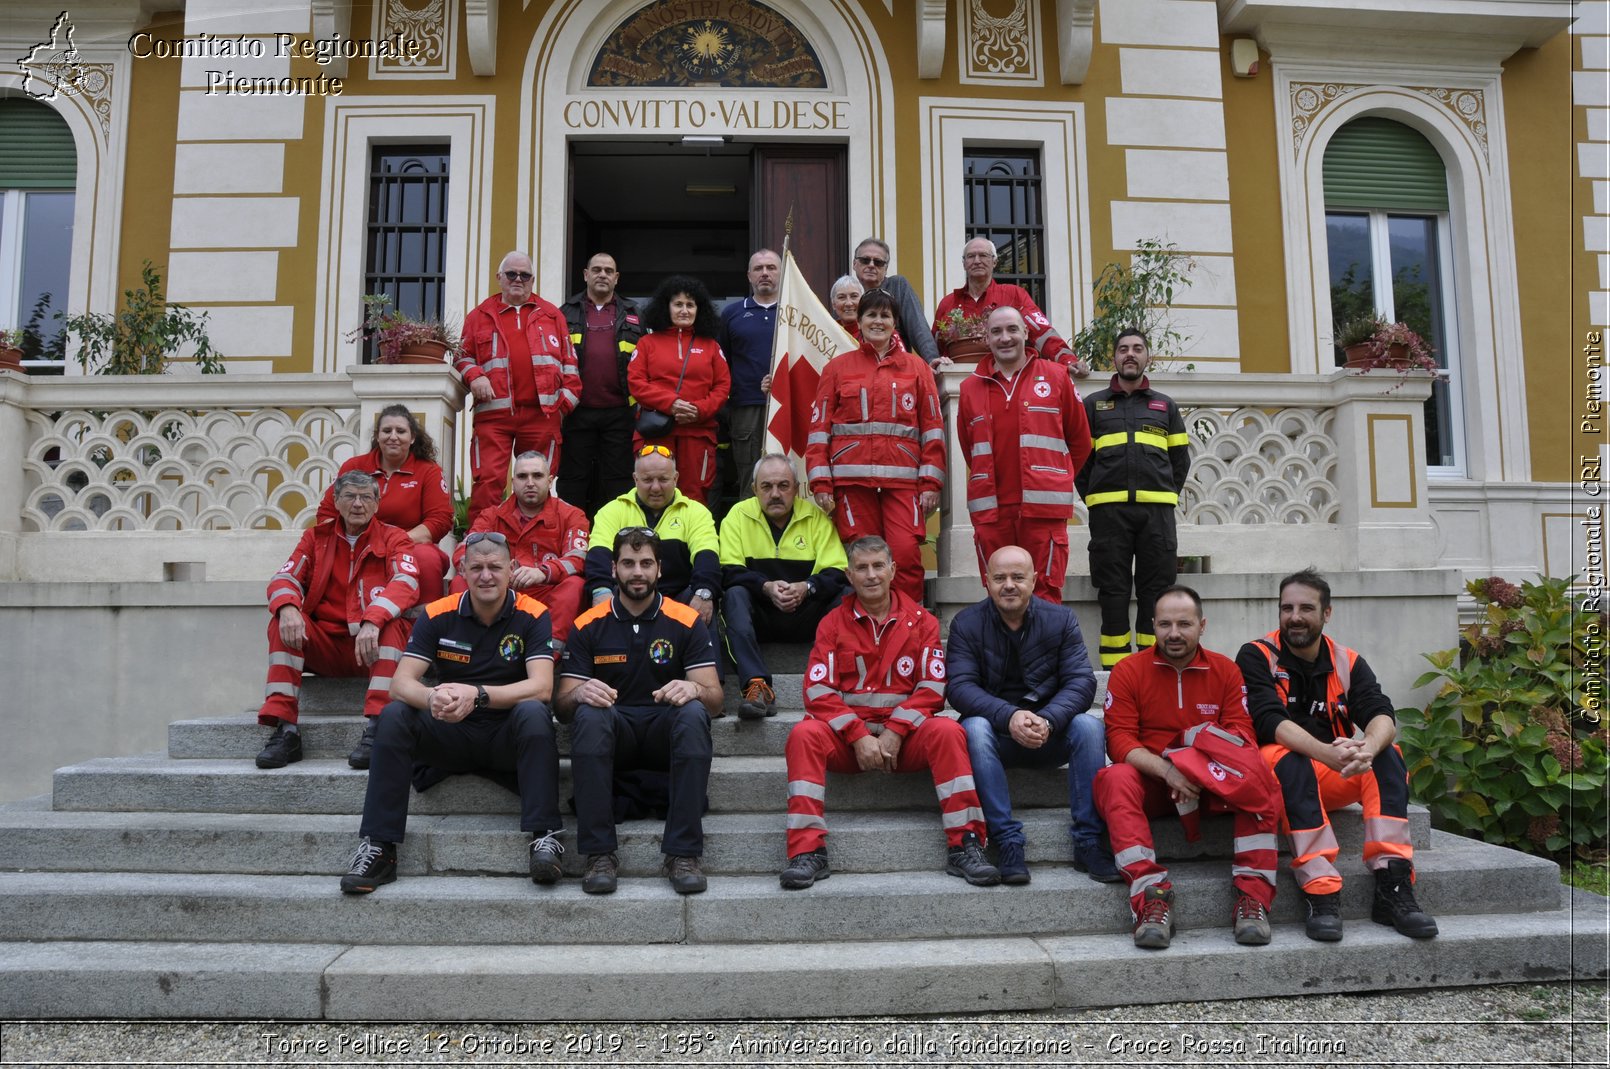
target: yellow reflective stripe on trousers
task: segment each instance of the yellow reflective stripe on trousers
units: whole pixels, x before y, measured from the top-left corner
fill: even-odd
[[[1088,507],[1111,503],[1127,503],[1129,499],[1129,493],[1126,489],[1119,491],[1109,491],[1087,495],[1084,500]]]

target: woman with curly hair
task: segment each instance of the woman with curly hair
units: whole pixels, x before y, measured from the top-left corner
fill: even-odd
[[[730,396],[731,379],[727,361],[715,339],[719,325],[716,309],[704,285],[696,279],[679,275],[666,278],[641,311],[642,325],[651,332],[640,339],[628,367],[628,386],[639,408],[633,453],[640,453],[645,446],[665,446],[677,467],[677,487],[690,499],[706,503],[717,473],[717,413]]]
[[[435,544],[452,529],[455,508],[446,488],[443,472],[437,463],[435,443],[406,406],[397,403],[383,408],[376,418],[369,452],[354,456],[341,466],[336,476],[355,470],[372,475],[380,486],[380,500],[376,519],[404,530],[415,544],[414,556],[419,565],[420,605],[441,596],[449,559]],[[332,488],[326,490],[317,512],[317,521],[336,518]]]

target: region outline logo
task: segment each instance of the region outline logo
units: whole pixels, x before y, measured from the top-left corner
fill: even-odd
[[[73,38],[74,29],[67,11],[62,10],[52,25],[47,39],[36,44],[18,59],[18,66],[24,74],[23,91],[27,96],[40,100],[55,99],[59,94],[81,92],[85,72]]]

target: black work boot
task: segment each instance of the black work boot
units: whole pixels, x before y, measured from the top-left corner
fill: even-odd
[[[1340,892],[1325,894],[1311,894],[1303,892],[1306,913],[1305,932],[1310,939],[1328,942],[1340,941],[1343,937],[1343,921],[1340,909]]]
[[[1375,870],[1376,887],[1371,916],[1375,922],[1394,927],[1399,933],[1412,938],[1429,938],[1438,935],[1437,923],[1419,907],[1413,892],[1413,867],[1410,861],[1393,857],[1384,868]]]
[[[960,844],[947,850],[946,874],[964,878],[968,884],[976,886],[993,886],[1001,883],[1001,875],[998,869],[988,862],[983,846],[976,834],[969,832],[963,835]]]

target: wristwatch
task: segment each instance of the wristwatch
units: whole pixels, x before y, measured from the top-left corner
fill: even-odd
[[[474,708],[479,709],[483,709],[489,707],[489,696],[484,686],[477,685],[474,704]]]
[[[694,597],[708,601],[713,601],[712,591],[707,588],[699,588],[694,591]]]

